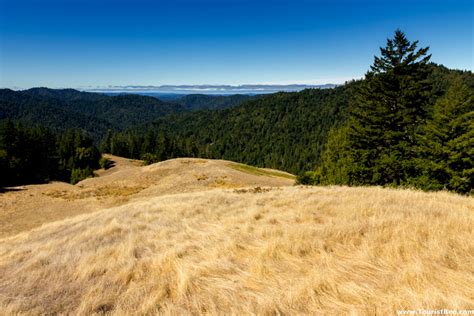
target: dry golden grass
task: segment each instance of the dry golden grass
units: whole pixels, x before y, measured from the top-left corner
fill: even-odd
[[[250,186],[284,186],[293,185],[294,180],[283,177],[277,177],[263,173],[256,175],[233,169],[228,161],[185,158],[168,160],[144,167],[141,161],[106,155],[114,163],[114,167],[97,172],[99,177],[86,179],[73,186],[69,184],[59,182],[42,185],[34,185],[24,186],[21,190],[8,192],[0,194],[0,238],[20,233],[49,222],[96,211],[149,197],[154,197],[169,194],[210,190],[216,188],[238,188]]]
[[[443,192],[435,193],[374,188],[319,187],[284,187],[272,188],[225,190],[221,189],[138,198],[125,205],[52,223],[39,228],[0,240],[0,309],[3,314],[105,313],[120,314],[251,314],[330,314],[389,315],[398,309],[437,308],[465,309],[474,308],[474,199]]]

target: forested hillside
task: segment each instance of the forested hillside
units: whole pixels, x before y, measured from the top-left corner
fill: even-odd
[[[237,161],[257,166],[276,168],[296,173],[313,168],[319,161],[320,153],[325,142],[329,129],[343,119],[353,90],[360,83],[355,82],[333,89],[310,89],[295,93],[280,93],[262,96],[233,108],[219,111],[200,111],[169,116],[162,118],[153,124],[110,136],[103,145],[103,150],[119,155],[136,158],[148,153],[147,158],[151,158],[155,161],[180,156],[219,158]]]
[[[240,104],[245,101],[253,99],[259,96],[244,95],[240,94],[230,95],[214,95],[194,94],[190,94],[181,97],[176,100],[177,103],[181,105],[188,110],[207,110],[205,109],[213,110],[229,108]]]
[[[100,155],[96,146],[115,133],[148,123],[166,115],[204,108],[223,108],[232,106],[253,97],[250,96],[214,96],[194,95],[177,102],[164,102],[153,97],[127,94],[114,96],[108,96],[103,94],[82,92],[72,89],[62,89],[35,88],[23,91],[15,91],[7,89],[0,89],[0,171],[1,175],[0,186],[15,185],[27,183],[41,183],[53,180],[58,180],[75,183],[87,177],[93,176],[93,170],[99,168]],[[125,156],[142,156],[129,150],[137,145],[123,144],[124,148],[120,149],[120,144],[115,143],[113,149]],[[157,138],[148,143],[154,147],[146,151],[156,153],[151,156],[154,161],[159,148],[170,148],[165,141],[163,146]]]
[[[10,121],[0,123],[0,187],[30,183],[42,183],[57,180],[74,183],[93,175],[93,170],[105,165],[106,161],[102,160],[100,153],[90,137],[83,130],[69,129],[60,135],[45,127],[26,127],[19,123],[14,124]]]
[[[64,105],[64,102],[56,98],[37,96],[26,93],[14,91],[7,89],[0,89],[0,121],[5,121],[10,120],[22,122],[25,126],[44,126],[56,131],[63,131],[70,128],[79,128],[88,132],[96,138],[101,138],[108,129],[114,129],[114,126],[106,120],[72,110]]]
[[[131,94],[123,94],[111,96],[97,93],[82,92],[72,89],[61,89],[33,88],[25,91],[15,91],[7,89],[0,89],[0,121],[6,119],[19,121],[27,125],[46,126],[57,131],[63,131],[70,128],[80,128],[89,133],[97,142],[102,139],[108,130],[121,131],[155,121],[159,118],[172,114],[206,109],[212,110],[229,108],[238,105],[243,102],[258,97],[246,95],[232,95],[226,96],[202,95],[196,94],[183,96],[173,101],[162,101],[155,97]]]
[[[22,122],[28,125],[43,125],[57,131],[63,131],[70,128],[80,128],[91,134],[96,141],[100,140],[108,130],[121,131],[142,124],[154,121],[163,116],[183,111],[184,107],[179,104],[164,102],[152,97],[136,95],[129,95],[107,96],[102,94],[82,92],[71,89],[58,90],[43,88],[36,88],[23,91],[14,91],[6,89],[0,90],[0,120],[8,119]]]

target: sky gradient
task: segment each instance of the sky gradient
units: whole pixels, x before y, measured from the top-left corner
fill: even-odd
[[[299,1],[175,0],[171,1],[149,0],[0,0],[0,87],[23,89],[37,86],[87,88],[127,85],[200,84],[276,84],[303,83],[307,84],[338,83],[363,76],[376,55],[396,28],[402,29],[410,40],[418,39],[421,46],[431,46],[432,60],[452,68],[473,70],[473,54],[474,10],[472,1],[405,0],[389,1]]]

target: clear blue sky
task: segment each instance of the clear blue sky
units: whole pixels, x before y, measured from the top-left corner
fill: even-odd
[[[362,77],[386,40],[398,26],[411,40],[418,39],[422,46],[431,46],[432,61],[454,68],[473,70],[473,1],[456,0],[330,1],[309,0],[305,1],[189,0],[28,0],[0,0],[0,87],[27,88],[35,86],[62,87],[104,87],[113,85],[299,83],[339,83],[351,78]]]

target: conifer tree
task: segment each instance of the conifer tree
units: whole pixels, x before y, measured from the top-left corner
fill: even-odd
[[[370,71],[366,75],[366,80],[357,93],[352,109],[351,118],[349,123],[348,140],[352,152],[354,164],[350,176],[350,182],[354,184],[373,184],[377,185],[394,184],[401,184],[414,173],[415,145],[419,128],[426,118],[426,107],[430,87],[427,81],[428,71],[427,65],[431,56],[427,54],[429,47],[417,49],[418,41],[410,42],[402,31],[396,29],[394,39],[388,39],[386,48],[380,48],[381,56],[376,57]]]
[[[348,126],[343,126],[331,129],[328,135],[328,139],[321,157],[322,162],[320,167],[315,174],[316,178],[314,179],[316,183],[325,184],[346,184],[350,182],[349,174],[353,164],[352,157],[350,154],[350,148],[348,142]]]
[[[100,149],[102,153],[110,153],[111,151],[111,143],[113,134],[112,130],[108,129],[106,134],[102,140],[100,144]]]
[[[417,184],[427,189],[437,189],[444,188],[462,193],[472,192],[474,187],[474,92],[459,79],[454,81],[444,96],[438,100],[434,106],[432,119],[427,124],[423,132],[420,147],[422,157],[419,165],[424,171]]]

